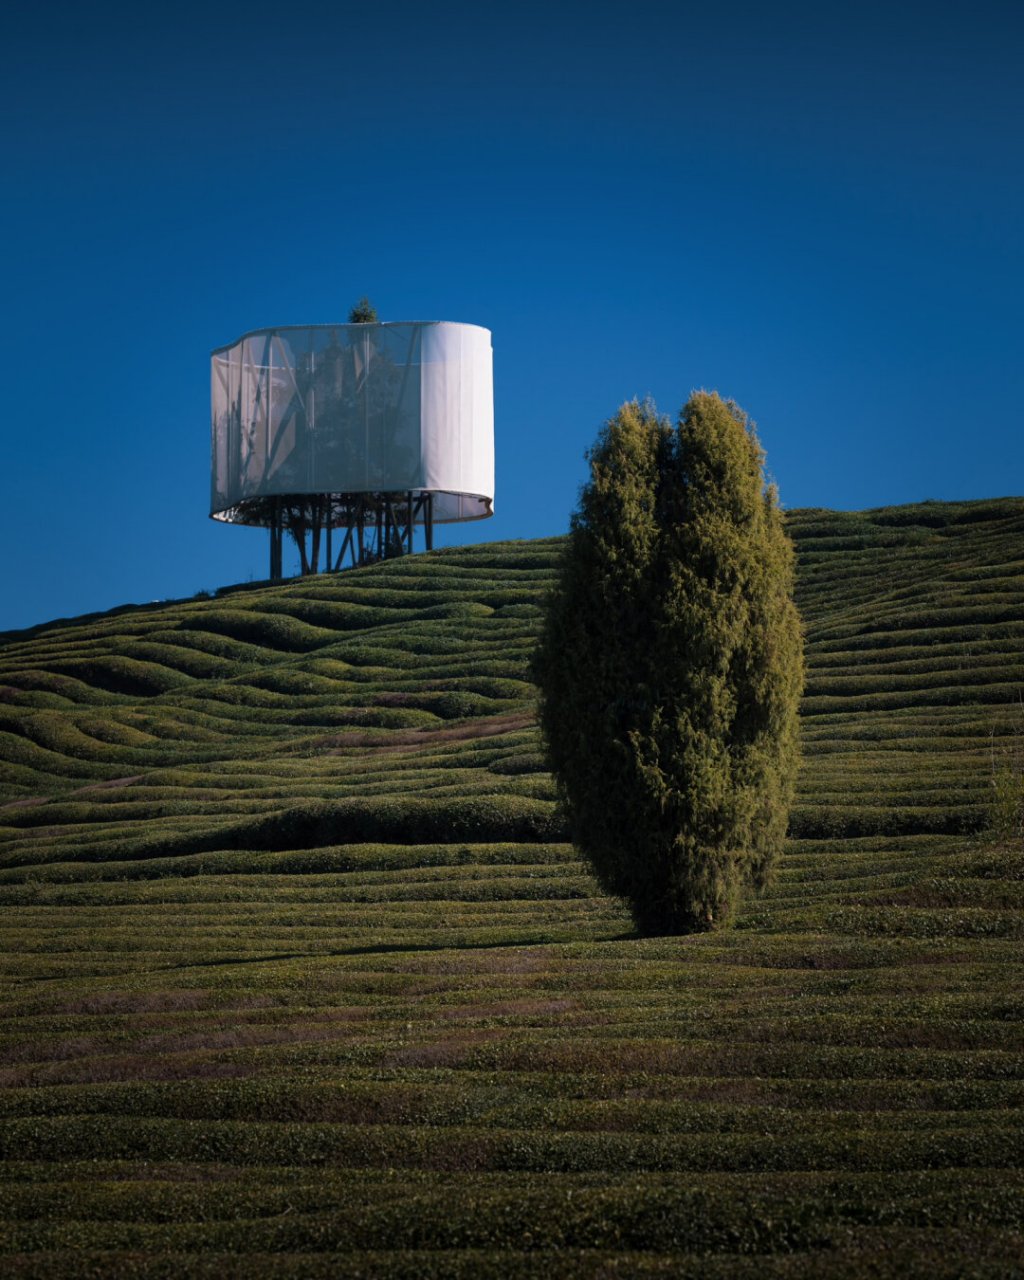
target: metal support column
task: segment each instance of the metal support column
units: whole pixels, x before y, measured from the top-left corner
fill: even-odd
[[[275,581],[282,579],[282,532],[281,501],[280,497],[275,497],[272,501],[269,534],[270,532],[270,578]]]

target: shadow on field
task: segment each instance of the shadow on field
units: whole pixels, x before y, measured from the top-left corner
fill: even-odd
[[[394,954],[405,954],[523,949],[559,945],[559,941],[545,936],[533,938],[483,942],[479,941],[425,943],[389,943],[371,944],[314,952],[275,953],[270,955],[235,957],[220,957],[166,966],[170,970],[280,962],[303,959]],[[641,935],[634,930],[599,939],[590,939],[592,945],[641,940]]]

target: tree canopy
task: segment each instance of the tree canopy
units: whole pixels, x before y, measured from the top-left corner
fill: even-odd
[[[628,403],[607,423],[589,454],[590,478],[582,490],[534,664],[549,759],[577,842],[605,889],[628,900],[638,928],[644,933],[679,933],[711,928],[728,921],[743,886],[764,887],[785,834],[798,760],[798,704],[803,682],[802,631],[793,599],[793,556],[774,487],[765,484],[763,451],[744,412],[715,393],[693,394],[674,427],[648,404]]]
[[[378,317],[376,309],[367,297],[362,296],[349,312],[349,324],[366,323],[377,323]]]

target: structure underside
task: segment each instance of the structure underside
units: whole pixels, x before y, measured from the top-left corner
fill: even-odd
[[[296,494],[246,500],[231,511],[230,522],[267,527],[270,532],[270,579],[282,579],[283,536],[290,533],[299,552],[302,575],[366,565],[415,551],[416,526],[422,527],[422,545],[427,551],[433,548],[434,496],[431,492],[408,492]]]

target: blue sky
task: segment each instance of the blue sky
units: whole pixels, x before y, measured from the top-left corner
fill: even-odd
[[[756,421],[785,505],[859,508],[931,498],[962,499],[1024,492],[1021,445],[1024,181],[1024,15],[1012,4],[686,5],[515,4],[252,4],[23,6],[5,17],[0,89],[4,199],[0,202],[1,370],[4,391],[2,539],[7,551],[0,628],[137,601],[173,597],[266,575],[266,534],[209,522],[209,350],[259,326],[337,321],[366,293],[384,319],[450,319],[486,325],[494,338],[497,475],[496,517],[445,531],[441,542],[540,536],[564,531],[585,472],[584,451],[621,401],[648,394],[673,415],[695,386],[734,396]]]

